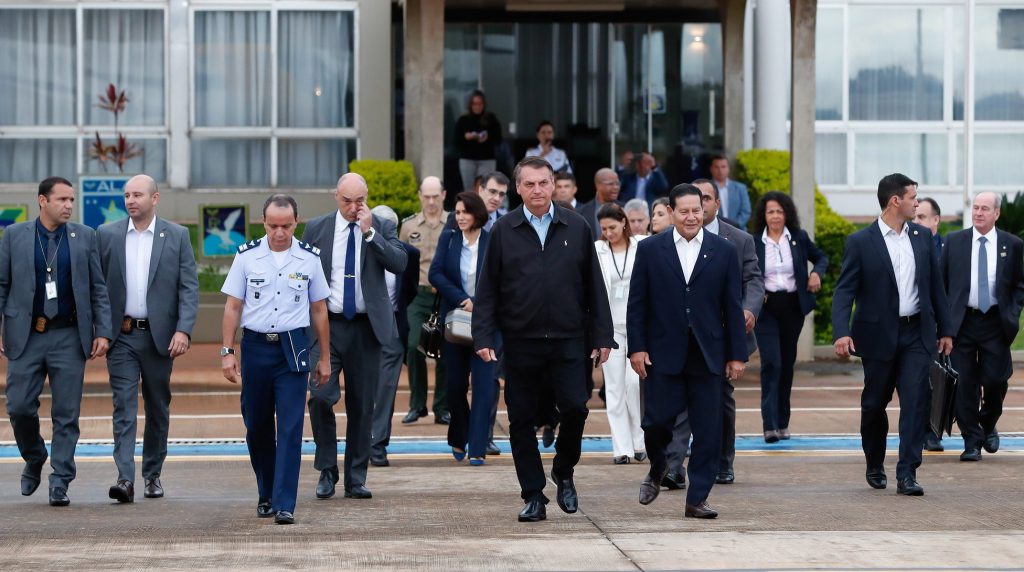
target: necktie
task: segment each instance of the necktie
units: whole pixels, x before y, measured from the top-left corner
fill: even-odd
[[[52,281],[56,282],[56,258],[57,244],[55,240],[57,234],[53,232],[47,232],[48,244],[45,262],[47,266],[47,281]],[[52,299],[44,295],[44,314],[48,319],[52,318],[58,313],[59,305],[56,297]]]
[[[986,244],[987,240],[984,236],[979,238],[978,261],[978,307],[980,311],[986,312],[991,308],[992,304],[990,297],[988,274],[988,265]]]
[[[347,242],[343,284],[343,314],[346,319],[352,320],[355,316],[356,312],[355,287],[355,259],[356,237],[356,223],[353,222],[349,224],[349,234]]]

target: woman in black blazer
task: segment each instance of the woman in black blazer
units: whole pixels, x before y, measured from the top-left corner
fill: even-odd
[[[789,439],[790,401],[798,341],[804,322],[804,317],[815,307],[815,294],[821,289],[821,279],[829,265],[827,255],[813,243],[806,232],[801,229],[795,205],[790,195],[773,190],[763,196],[754,209],[753,236],[765,285],[765,303],[754,330],[761,356],[761,382],[762,392],[761,409],[765,442],[770,443]],[[814,265],[809,274],[807,269],[809,260]]]
[[[482,360],[471,347],[444,341],[442,356],[447,368],[448,403],[451,419],[448,429],[448,442],[457,461],[462,461],[468,453],[471,466],[483,465],[489,440],[490,411],[495,397],[494,364]],[[459,229],[445,229],[439,237],[437,248],[429,270],[428,279],[441,295],[440,313],[442,317],[455,308],[472,312],[477,282],[482,266],[489,233],[482,228],[489,218],[483,201],[476,192],[462,192],[456,196],[455,219]],[[470,379],[472,380],[472,408],[467,401]]]

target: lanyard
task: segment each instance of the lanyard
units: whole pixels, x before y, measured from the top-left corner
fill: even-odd
[[[620,272],[619,270],[615,256],[615,253],[613,249],[611,244],[609,244],[609,248],[611,255],[613,266],[620,280],[624,280],[624,275],[627,269],[628,256],[629,246],[629,241],[627,241],[626,249],[623,264],[622,270]]]
[[[50,279],[51,277],[53,265],[58,255],[60,245],[63,239],[63,233],[59,238],[53,255],[48,262],[46,259],[46,253],[42,246],[41,237],[37,231],[37,241],[46,266],[47,278]]]

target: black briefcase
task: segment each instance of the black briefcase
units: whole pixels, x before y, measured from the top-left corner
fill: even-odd
[[[949,357],[941,354],[936,361],[935,359],[930,367],[929,378],[931,389],[931,404],[929,420],[929,426],[936,436],[942,437],[943,432],[950,436],[955,416],[955,401],[958,382],[958,373],[951,366]]]
[[[440,293],[435,296],[435,301],[430,315],[426,321],[422,324],[418,346],[420,351],[427,357],[434,359],[441,359],[441,350],[444,339],[444,325],[441,321],[439,314],[440,308]]]

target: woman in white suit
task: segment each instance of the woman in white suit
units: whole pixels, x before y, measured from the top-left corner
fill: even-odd
[[[646,457],[643,432],[641,428],[640,397],[640,379],[628,364],[628,341],[626,337],[626,318],[630,279],[639,241],[643,238],[632,235],[627,217],[622,207],[614,203],[607,203],[598,210],[597,217],[602,237],[594,243],[609,299],[613,319],[614,337],[619,349],[613,349],[608,361],[603,365],[604,383],[607,402],[607,413],[611,430],[615,464],[628,464],[631,458],[642,462]]]

